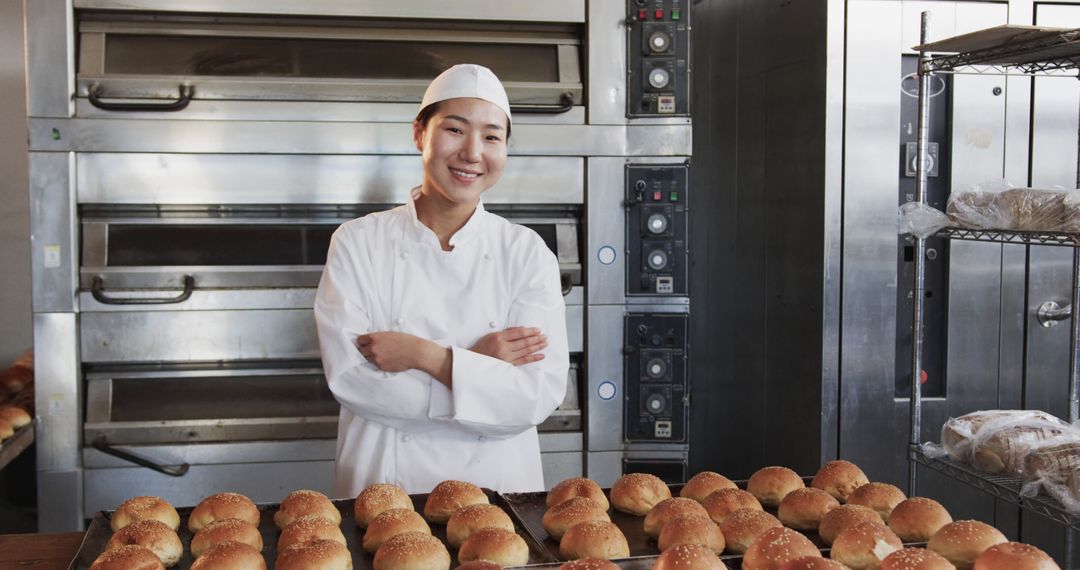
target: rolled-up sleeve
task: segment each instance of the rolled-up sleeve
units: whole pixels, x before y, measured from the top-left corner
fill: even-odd
[[[521,273],[523,277],[515,292],[508,317],[508,326],[538,327],[548,338],[548,345],[542,352],[545,358],[535,363],[518,366],[459,347],[452,347],[452,390],[440,385],[432,387],[429,414],[431,418],[451,422],[470,432],[493,437],[513,437],[543,422],[563,401],[567,387],[569,360],[565,310],[557,261],[552,253],[537,239],[531,253],[524,262]]]
[[[366,360],[355,346],[356,336],[373,332],[370,307],[373,282],[370,278],[373,267],[370,259],[362,254],[350,243],[343,227],[336,232],[332,240],[316,297],[314,311],[324,370],[328,385],[336,400],[352,413],[393,428],[408,431],[423,430],[428,416],[431,401],[432,381],[428,374],[415,370],[397,373],[384,372]]]

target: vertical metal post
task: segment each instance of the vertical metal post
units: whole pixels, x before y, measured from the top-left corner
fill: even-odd
[[[1069,369],[1070,373],[1068,418],[1070,423],[1076,422],[1080,413],[1080,406],[1078,406],[1078,385],[1080,385],[1080,333],[1080,317],[1076,316],[1080,305],[1080,247],[1075,247],[1073,251],[1073,271],[1071,303],[1072,311],[1070,338]],[[1075,544],[1074,532],[1070,526],[1065,528],[1065,559],[1066,567],[1071,567],[1074,558]],[[1080,189],[1080,127],[1078,127],[1076,188]]]
[[[914,263],[912,345],[909,459],[909,483],[908,494],[913,497],[916,493],[916,463],[912,455],[921,441],[921,380],[923,365],[923,332],[925,289],[925,239],[915,237]],[[929,88],[930,74],[926,66],[930,55],[924,51],[919,54],[918,69],[919,83],[917,141],[916,180],[915,202],[926,204],[925,194],[927,183],[926,161],[928,144],[929,114]],[[920,44],[926,44],[929,40],[929,12],[922,12],[921,19]]]

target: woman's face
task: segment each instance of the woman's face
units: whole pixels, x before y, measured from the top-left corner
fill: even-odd
[[[507,117],[499,107],[485,100],[473,98],[456,98],[440,102],[436,111],[425,126],[414,122],[414,141],[423,158],[425,192],[435,192],[444,199],[455,204],[475,204],[482,193],[495,184],[501,176],[507,157]]]

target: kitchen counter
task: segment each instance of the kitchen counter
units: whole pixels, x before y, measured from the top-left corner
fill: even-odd
[[[44,534],[24,534],[0,535],[0,570],[60,570],[67,569],[74,557],[84,536],[83,532]]]

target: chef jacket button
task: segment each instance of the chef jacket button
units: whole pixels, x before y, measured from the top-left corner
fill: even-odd
[[[395,322],[399,326],[404,324],[404,319],[402,318],[397,318]]]
[[[400,253],[400,258],[404,260],[408,258],[408,252],[404,251],[403,251],[401,252]]]
[[[404,435],[402,439],[404,442],[408,442],[412,440],[411,436],[407,435]]]
[[[478,436],[478,438],[479,441],[484,441],[488,438],[485,437],[487,436],[482,435]]]
[[[490,321],[489,323],[489,327],[491,328],[495,328],[496,326],[496,322],[494,321]]]
[[[487,260],[488,260],[492,259],[492,255],[489,253],[485,253],[484,255],[484,259]]]

